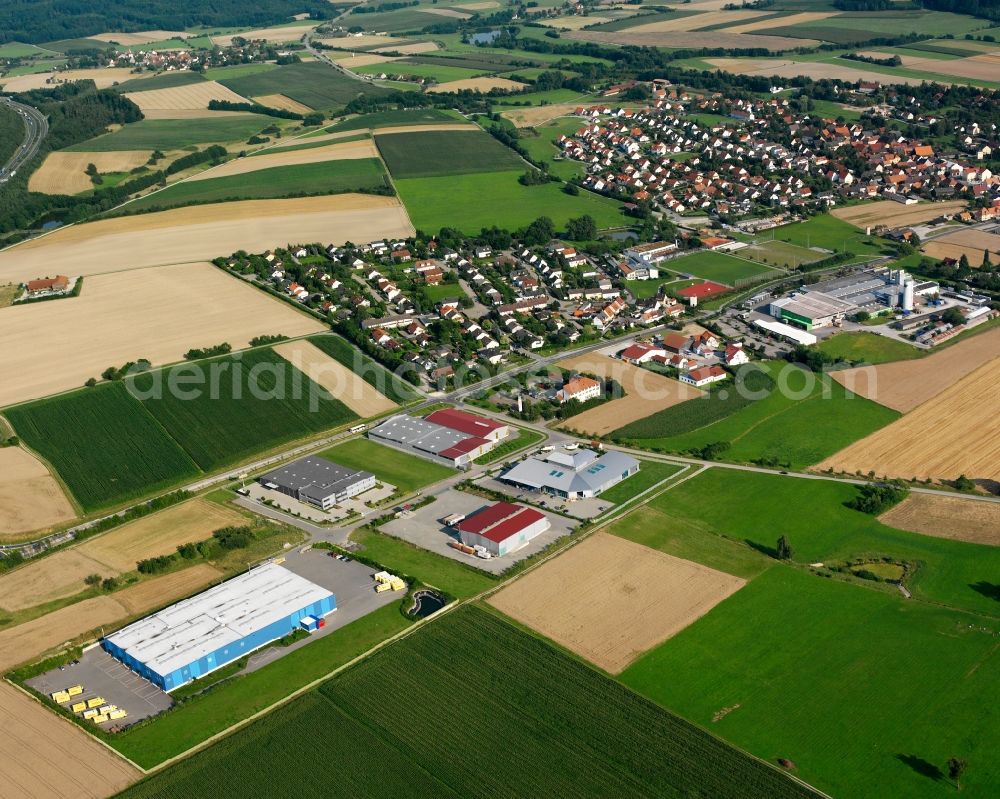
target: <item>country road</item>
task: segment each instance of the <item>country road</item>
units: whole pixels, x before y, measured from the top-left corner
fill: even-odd
[[[34,158],[48,132],[48,125],[47,118],[34,107],[19,103],[9,98],[3,97],[0,102],[20,115],[25,126],[26,131],[24,140],[7,163],[0,168],[0,183],[4,183],[16,174],[17,170]]]

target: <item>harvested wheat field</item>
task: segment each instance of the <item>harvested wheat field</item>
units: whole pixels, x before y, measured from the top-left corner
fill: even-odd
[[[449,18],[464,20],[471,18],[472,14],[448,8],[434,8],[426,7],[421,9],[422,12]]]
[[[705,60],[723,71],[738,74],[751,74],[757,72],[765,72],[793,64],[794,62],[788,60],[773,58],[747,59],[732,58],[711,58]]]
[[[640,34],[651,33],[676,32],[681,31],[688,32],[715,25],[723,25],[727,23],[748,23],[767,14],[761,11],[737,10],[708,11],[695,15],[667,19],[645,24],[635,25],[626,30]],[[726,33],[731,33],[727,28]]]
[[[440,49],[436,42],[430,41],[418,42],[396,46],[391,46],[375,48],[371,51],[375,53],[388,52],[395,52],[406,55],[412,55],[435,51]]]
[[[605,377],[611,377],[618,381],[627,395],[566,419],[563,427],[591,435],[601,436],[681,402],[701,396],[703,392],[699,389],[625,362],[595,353],[590,353],[559,362],[560,367]]]
[[[124,172],[143,165],[148,161],[151,151],[111,151],[109,152],[53,152],[48,154],[40,168],[31,175],[28,186],[30,191],[51,194],[73,194],[93,188],[93,183],[85,171],[89,164],[94,164],[99,173]]]
[[[198,564],[182,570],[141,582],[117,592],[88,599],[0,632],[0,669],[7,670],[19,664],[36,660],[49,651],[70,642],[86,640],[88,634],[120,623],[130,618],[174,602],[218,581],[223,573],[208,564]]]
[[[0,682],[0,749],[3,753],[3,783],[0,787],[0,796],[21,799],[103,799],[119,792],[140,778],[140,772],[112,750],[91,737],[76,725],[60,717],[12,685]]]
[[[501,115],[510,120],[517,128],[534,127],[557,117],[572,116],[578,107],[590,105],[587,103],[564,103],[543,106],[525,107],[503,111]],[[586,122],[581,118],[580,126],[584,126]]]
[[[152,30],[131,33],[109,32],[86,37],[110,43],[116,43],[125,47],[136,46],[153,42],[164,41],[176,38],[185,39],[189,34],[182,31]]]
[[[373,53],[363,53],[347,52],[337,53],[335,52],[330,54],[337,59],[338,65],[348,69],[375,64],[378,64],[393,60],[390,56]]]
[[[289,111],[294,113],[309,114],[313,109],[282,94],[274,94],[270,95],[259,96],[250,98],[255,102],[268,107]]]
[[[9,376],[0,383],[0,406],[34,399],[81,386],[108,366],[144,358],[157,365],[180,361],[190,348],[226,340],[235,349],[244,349],[255,336],[280,333],[294,337],[323,330],[323,324],[208,263],[190,263],[87,277],[81,296],[59,302],[38,303],[7,309],[0,315],[0,339],[7,343],[0,355],[0,369]]]
[[[991,53],[956,59],[922,59],[905,64],[907,67],[937,74],[983,81],[997,81],[1000,77],[1000,53]]]
[[[288,199],[240,201],[202,205],[68,226],[0,252],[0,283],[38,278],[39,262],[72,264],[74,274],[88,275],[160,265],[200,261],[226,255],[241,249],[254,253],[290,242],[312,242],[337,243],[412,236],[415,230],[397,197],[357,194]],[[67,304],[63,303],[42,303],[32,307]]]
[[[890,227],[913,225],[928,221],[943,215],[952,215],[967,209],[967,203],[961,200],[933,203],[920,203],[908,206],[889,200],[884,200],[853,206],[838,208],[831,211],[832,216],[862,228],[869,226],[883,225]]]
[[[313,22],[300,25],[292,25],[281,27],[264,28],[240,32],[235,34],[214,36],[210,37],[213,44],[222,47],[227,47],[231,45],[234,38],[242,38],[248,40],[263,40],[271,42],[287,42],[298,41],[304,35],[318,26],[319,22]]]
[[[651,31],[651,25],[617,31],[603,31],[583,30],[566,33],[564,38],[612,44],[672,48],[689,48],[760,49],[772,52],[780,52],[803,47],[812,47],[821,44],[819,40],[755,34],[734,34],[721,30],[694,32],[689,30]],[[700,17],[688,17],[687,20],[694,20]]]
[[[452,81],[439,84],[428,89],[429,92],[440,93],[456,92],[464,90],[487,93],[493,89],[500,89],[508,91],[519,91],[527,87],[527,84],[503,78],[493,77],[479,77]]]
[[[741,34],[770,29],[778,26],[787,27],[813,22],[835,16],[838,12],[802,12],[774,19],[757,20],[746,23],[727,26],[723,29],[726,33],[737,33]]]
[[[934,239],[925,243],[922,249],[926,254],[936,258],[944,258],[948,257],[960,259],[963,254],[967,257],[971,266],[978,266],[982,263],[984,250],[988,250],[991,254],[991,260],[995,263],[1000,261],[1000,235],[990,233],[983,230],[967,228],[961,228],[954,232]]]
[[[398,133],[403,133],[433,131],[468,131],[476,129],[478,126],[472,123],[459,123],[432,124],[403,126],[394,126],[378,128],[376,133],[383,135]],[[351,131],[356,134],[359,131]]]
[[[373,141],[368,140],[339,143],[299,150],[266,150],[252,156],[231,161],[192,176],[189,180],[196,181],[249,173],[274,167],[308,164],[330,161],[370,158],[377,158],[378,154]]]
[[[486,9],[499,8],[499,3],[492,0],[486,0],[481,2],[476,2],[455,4],[455,8],[477,11]]]
[[[71,596],[85,590],[84,578],[92,574],[108,577],[134,570],[139,560],[174,553],[179,545],[207,540],[215,530],[244,523],[245,517],[233,510],[200,499],[172,507],[122,526],[78,545],[32,561],[13,571],[0,576],[0,608],[13,612]]]
[[[881,476],[926,479],[954,479],[965,473],[970,479],[1000,480],[1000,395],[996,389],[1000,379],[1000,358],[994,358],[933,398],[882,429],[840,451],[816,466],[817,471],[828,468],[849,473],[874,471]]]
[[[579,30],[587,26],[605,23],[611,21],[611,17],[592,15],[585,16],[577,15],[572,16],[558,17],[539,20],[539,24],[548,27],[559,29]]]
[[[25,75],[9,78],[0,78],[0,84],[6,93],[15,93],[39,89],[52,88],[58,84],[84,80],[93,80],[98,89],[107,88],[117,83],[139,78],[152,77],[153,73],[134,73],[128,68],[106,67],[107,68],[67,70],[55,72],[47,72]]]
[[[879,517],[879,521],[888,526],[932,536],[1000,547],[1000,504],[957,497],[949,497],[938,495],[911,493],[906,499]]]
[[[30,532],[45,529],[74,519],[76,514],[70,501],[44,464],[27,451],[14,446],[0,448],[0,542],[15,540]],[[0,604],[4,598],[0,589]]]
[[[324,38],[317,40],[324,44],[335,48],[346,49],[374,48],[407,41],[405,39],[393,36],[383,36],[372,34],[364,34],[332,38]]]
[[[766,74],[789,78],[804,76],[817,80],[826,79],[834,79],[852,82],[856,82],[860,80],[871,81],[881,84],[899,84],[920,85],[925,82],[923,78],[908,77],[900,75],[888,75],[874,71],[864,69],[860,61],[858,69],[846,64],[815,62],[796,62],[791,65],[779,68]]]
[[[487,601],[497,609],[611,673],[619,673],[642,654],[687,627],[745,584],[743,579],[601,532],[596,534],[512,583]]]
[[[362,418],[376,415],[398,408],[397,404],[380,393],[372,386],[346,367],[326,354],[309,341],[300,340],[278,344],[273,347],[274,351],[332,394]]]
[[[126,93],[125,96],[137,105],[144,113],[148,112],[193,111],[197,110],[204,111],[205,117],[212,116],[217,112],[207,110],[210,100],[216,100],[237,103],[246,103],[247,99],[215,81],[202,81],[202,82],[168,88]]]

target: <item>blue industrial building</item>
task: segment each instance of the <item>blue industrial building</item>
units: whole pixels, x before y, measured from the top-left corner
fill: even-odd
[[[103,639],[102,647],[115,658],[165,691],[170,691],[219,668],[295,630],[306,616],[321,619],[336,609],[336,597],[330,591],[276,564],[269,563],[147,617]]]

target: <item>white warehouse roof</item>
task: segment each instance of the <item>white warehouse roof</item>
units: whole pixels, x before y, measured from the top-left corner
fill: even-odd
[[[159,674],[166,675],[193,662],[332,594],[332,592],[274,563],[268,563],[188,599],[175,604],[128,626],[108,637],[110,641]]]
[[[801,329],[781,322],[765,320],[755,320],[755,325],[774,334],[806,346],[816,344],[818,340],[817,336]]]

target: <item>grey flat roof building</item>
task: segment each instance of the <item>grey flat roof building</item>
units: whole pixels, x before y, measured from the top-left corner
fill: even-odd
[[[500,479],[529,489],[549,492],[572,499],[578,498],[595,497],[611,486],[639,471],[639,461],[632,457],[616,451],[610,451],[600,456],[592,450],[582,449],[575,452],[552,452],[543,459],[531,457],[522,461],[503,474]]]
[[[376,479],[373,473],[342,466],[318,456],[308,456],[260,477],[259,481],[264,487],[274,489],[300,500],[325,509],[332,505],[375,487]]]
[[[405,415],[397,415],[370,431],[369,435],[434,454],[437,454],[452,447],[471,436],[428,421],[422,418]]]

